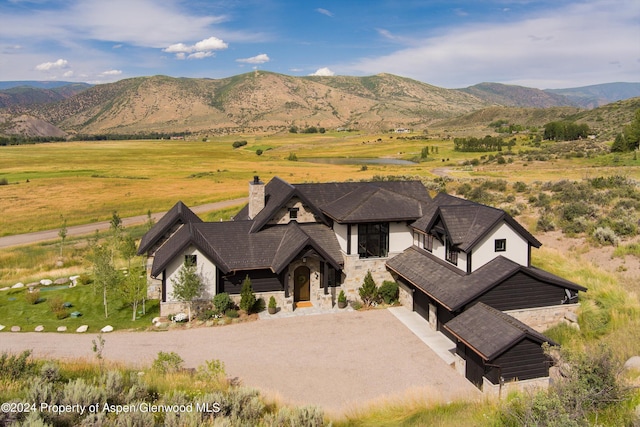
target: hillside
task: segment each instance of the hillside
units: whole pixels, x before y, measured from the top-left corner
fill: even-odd
[[[204,134],[226,134],[244,132],[277,132],[289,130],[290,126],[358,129],[368,131],[381,131],[401,127],[419,130],[435,127],[471,128],[482,127],[497,119],[506,119],[522,125],[535,126],[580,113],[574,94],[563,95],[526,87],[489,83],[484,83],[464,89],[445,89],[407,78],[386,74],[363,77],[338,76],[328,77],[296,77],[268,72],[257,71],[221,79],[200,79],[159,76],[133,78],[87,88],[82,85],[65,85],[41,89],[21,86],[0,91],[0,105],[13,105],[0,111],[0,133],[44,137],[49,130],[53,136],[80,134],[134,134],[190,132]],[[601,90],[602,96],[622,96],[635,86],[616,85],[589,89],[593,91]],[[617,124],[627,116],[623,113],[619,120],[604,121]],[[595,125],[602,127],[604,118],[599,117]]]
[[[44,87],[37,87],[29,84],[19,85],[0,90],[0,108],[19,106],[27,106],[57,102],[73,96],[87,89],[90,85],[82,83],[69,83],[62,85],[48,88]],[[3,82],[7,85],[12,82]],[[18,83],[31,83],[29,82],[15,82]]]
[[[380,130],[398,127],[425,127],[438,120],[466,113],[487,106],[484,102],[473,96],[456,91],[439,88],[416,81],[386,74],[362,78],[356,77],[294,77],[266,72],[253,72],[223,79],[183,79],[160,76],[126,79],[115,83],[95,86],[72,97],[53,104],[10,109],[14,113],[27,114],[49,122],[68,132],[87,134],[107,133],[178,132],[182,131],[224,133],[252,130],[283,130],[291,126],[348,127],[369,130]]]
[[[577,106],[572,100],[564,96],[537,89],[519,86],[494,83],[482,83],[463,89],[459,89],[461,92],[473,95],[489,103],[503,106],[526,107],[544,108],[566,106]]]
[[[585,108],[593,108],[614,102],[640,96],[640,83],[611,83],[574,88],[560,89],[548,89],[544,92],[561,95],[571,100],[578,105]]]
[[[640,107],[640,97],[614,102],[594,109],[586,110],[574,107],[529,108],[494,106],[482,109],[457,117],[441,121],[434,125],[434,129],[445,129],[450,133],[462,131],[489,132],[493,130],[488,124],[500,120],[504,120],[510,124],[517,124],[526,127],[541,127],[550,121],[567,120],[588,124],[593,133],[597,135],[600,140],[610,140],[628,124],[629,124]]]

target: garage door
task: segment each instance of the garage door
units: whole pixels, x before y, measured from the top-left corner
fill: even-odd
[[[429,300],[428,296],[418,289],[417,288],[413,294],[413,310],[422,316],[424,319],[429,320]]]

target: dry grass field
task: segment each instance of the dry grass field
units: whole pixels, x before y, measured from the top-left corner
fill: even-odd
[[[434,171],[461,179],[485,177],[527,182],[572,179],[614,174],[640,179],[640,161],[635,161],[629,156],[600,155],[588,158],[567,158],[557,155],[555,160],[538,161],[516,153],[540,148],[528,147],[526,138],[519,140],[508,163],[483,162],[490,153],[464,153],[453,151],[453,141],[440,139],[403,139],[393,134],[370,135],[345,132],[334,132],[323,134],[282,134],[270,136],[227,136],[195,141],[125,141],[73,142],[1,147],[0,179],[6,179],[9,184],[0,186],[0,204],[3,214],[0,220],[0,235],[10,235],[61,227],[63,216],[69,226],[109,219],[115,210],[123,217],[167,210],[179,199],[191,206],[246,196],[246,183],[256,174],[266,181],[277,175],[290,182],[319,182],[368,179],[393,175],[434,178]],[[408,160],[418,158],[425,145],[431,149],[426,161],[407,165],[379,164],[328,164],[307,162],[305,158],[394,158]],[[483,161],[477,166],[462,166],[463,161],[477,159]],[[248,144],[235,150],[231,144],[237,140],[246,140]],[[294,153],[298,161],[286,160]]]

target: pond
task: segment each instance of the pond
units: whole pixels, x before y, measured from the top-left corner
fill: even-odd
[[[318,163],[342,165],[348,165],[352,164],[356,165],[363,164],[371,164],[394,165],[416,165],[417,163],[407,160],[391,158],[333,158],[317,157],[315,158],[301,158],[298,160],[307,162]]]

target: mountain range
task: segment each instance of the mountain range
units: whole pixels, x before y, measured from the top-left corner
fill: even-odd
[[[293,126],[304,127],[309,126],[354,128],[366,130],[383,130],[400,127],[422,129],[461,118],[469,118],[481,111],[508,107],[544,109],[567,107],[564,116],[625,99],[640,96],[640,83],[615,83],[568,89],[544,90],[493,83],[483,83],[463,89],[445,89],[407,78],[389,74],[360,77],[341,76],[323,77],[297,77],[261,71],[255,71],[222,79],[175,78],[163,76],[139,77],[93,86],[81,83],[53,84],[49,82],[0,82],[0,120],[0,133],[45,136],[81,134],[134,134],[156,132],[235,133],[253,131],[280,131]]]

